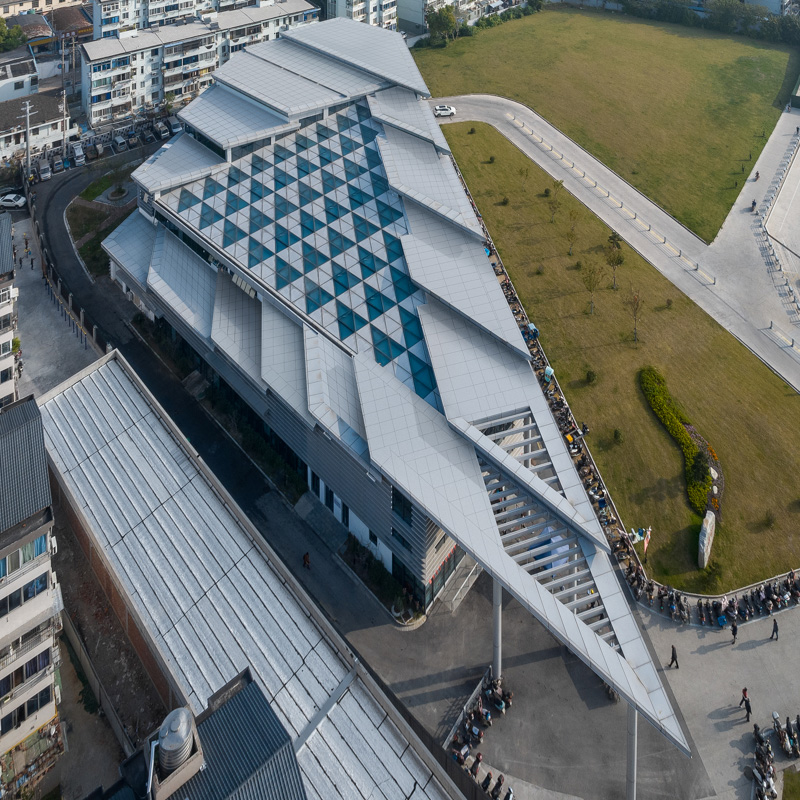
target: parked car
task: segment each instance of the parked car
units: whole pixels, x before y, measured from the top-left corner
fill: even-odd
[[[183,128],[178,118],[174,116],[170,116],[167,120],[167,126],[169,130],[171,135],[175,135],[182,132]]]
[[[140,145],[141,143],[138,136],[134,133],[128,135],[128,139],[127,142],[128,148],[132,150]]]
[[[118,135],[113,138],[113,148],[115,152],[120,153],[125,151],[128,149],[125,138],[120,135]]]
[[[151,143],[156,141],[156,137],[153,131],[150,127],[145,127],[142,132],[142,137],[145,143]]]
[[[52,170],[54,174],[64,171],[64,160],[60,157],[54,157],[52,164]]]
[[[38,166],[38,171],[40,180],[43,181],[49,180],[52,176],[51,168],[49,162],[45,157],[39,161]]]
[[[434,115],[437,117],[450,117],[455,115],[456,111],[455,107],[444,105],[439,105],[434,108]]]
[[[168,129],[164,123],[158,120],[154,125],[154,131],[158,138],[163,139],[169,138],[170,134]]]
[[[5,208],[23,208],[26,204],[26,200],[24,196],[20,194],[8,194],[0,197],[0,207]]]
[[[85,166],[85,155],[81,143],[76,142],[71,145],[72,154],[74,161],[76,167]]]

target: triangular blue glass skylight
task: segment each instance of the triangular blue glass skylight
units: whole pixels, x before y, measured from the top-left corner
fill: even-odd
[[[301,277],[301,273],[280,257],[276,257],[276,288],[280,290]]]
[[[328,232],[328,240],[331,257],[336,257],[346,250],[353,246],[355,243],[340,233],[329,227]]]
[[[223,218],[221,214],[213,208],[204,202],[201,209],[199,228],[202,230],[211,225],[217,222]]]
[[[274,156],[275,164],[281,163],[286,160],[290,158],[294,155],[292,152],[282,145],[276,143],[274,150]]]
[[[301,206],[304,206],[323,196],[321,193],[309,185],[299,182],[298,185],[298,192]]]
[[[352,211],[368,202],[372,198],[367,194],[356,187],[352,185],[348,185],[348,194]]]
[[[271,251],[259,241],[251,237],[249,241],[248,256],[248,267],[252,269],[259,264],[272,255]]]
[[[228,191],[226,197],[225,214],[230,215],[235,213],[248,205],[246,201],[231,191]]]
[[[328,193],[333,191],[340,186],[344,185],[345,181],[326,169],[321,172],[324,191]]]
[[[308,159],[298,156],[297,159],[297,171],[299,176],[303,177],[308,175],[321,168]]]
[[[180,192],[178,208],[178,213],[180,213],[195,205],[200,202],[200,199],[183,187]]]
[[[274,170],[274,186],[276,190],[284,188],[297,180],[296,176],[276,167]]]
[[[251,176],[255,177],[269,167],[269,162],[262,157],[253,153],[251,161]]]
[[[207,199],[223,191],[223,186],[218,183],[212,178],[209,177],[205,179],[204,187],[203,200]]]
[[[305,280],[306,312],[311,313],[332,300],[333,296],[312,281],[307,278]]]
[[[304,271],[306,274],[317,268],[326,262],[328,259],[325,255],[306,242],[302,242]]]
[[[225,220],[223,231],[223,248],[226,248],[245,237],[245,232],[240,229],[229,220]]]
[[[400,210],[389,205],[378,199],[376,202],[380,220],[383,226],[387,226],[401,219],[404,216]]]
[[[336,117],[337,127],[340,133],[346,131],[355,124],[346,114],[341,114]]]
[[[343,161],[346,175],[349,180],[353,180],[365,173],[368,169],[348,158],[344,158]]]
[[[271,218],[254,207],[251,207],[250,212],[250,216],[249,233],[252,234],[262,229],[268,225],[273,221]]]
[[[263,184],[255,180],[251,180],[250,203],[254,203],[259,200],[272,194],[272,190]]]
[[[335,293],[337,297],[360,282],[357,276],[353,275],[340,265],[335,262],[332,263],[333,279],[335,289]]]
[[[332,199],[329,198],[325,200],[325,209],[327,222],[330,223],[338,219],[348,213],[348,210],[342,206],[338,204]]]
[[[227,186],[230,188],[238,184],[247,178],[246,174],[237,167],[233,165],[229,168]]]
[[[283,197],[276,197],[274,204],[276,219],[281,219],[294,211],[298,210],[298,208],[295,204]]]
[[[298,237],[283,226],[279,224],[275,224],[275,248],[276,252],[279,252],[300,240]]]
[[[356,104],[356,108],[357,114],[359,121],[363,122],[371,118],[371,114],[367,106],[363,102]]]
[[[354,226],[356,233],[356,238],[359,243],[375,233],[379,230],[377,226],[365,219],[353,213],[353,220]]]
[[[423,335],[420,322],[417,316],[401,306],[399,309],[405,344],[407,348],[411,348],[416,344],[423,339]]]
[[[320,161],[321,164],[328,164],[334,161],[338,156],[332,151],[328,148],[324,146],[320,145],[318,149]]]
[[[376,197],[387,192],[389,188],[388,181],[379,174],[378,176],[374,170],[369,173],[374,193]]]
[[[387,257],[390,262],[399,259],[403,257],[403,251],[401,243],[399,239],[384,231],[383,234],[383,238],[387,253]]]
[[[341,135],[340,138],[340,142],[342,153],[343,155],[347,155],[355,151],[360,145],[348,137]]]
[[[358,247],[359,262],[361,267],[362,277],[365,278],[374,273],[387,266],[387,263],[369,251],[362,247]]]
[[[369,169],[373,169],[382,166],[382,161],[379,152],[373,147],[365,147],[364,151]]]
[[[391,267],[390,271],[397,301],[400,302],[414,293],[416,289],[409,276],[395,267]]]
[[[337,301],[336,305],[337,313],[337,318],[340,339],[344,340],[358,330],[367,324],[367,321],[362,317],[354,312],[347,306],[342,303]]]
[[[304,237],[312,234],[316,231],[324,227],[324,223],[320,220],[305,211],[301,211],[300,218],[302,232]]]
[[[377,131],[373,127],[363,124],[360,126],[361,136],[365,145],[371,142],[375,139],[377,135]]]
[[[314,145],[313,141],[304,135],[299,132],[296,136],[295,141],[296,151],[299,153],[308,149]]]
[[[409,351],[408,355],[415,387],[415,391],[422,397],[425,397],[437,388],[434,374],[430,366],[418,357]]]
[[[367,284],[364,284],[366,302],[368,309],[368,315],[371,322],[383,314],[396,304],[383,294]]]
[[[321,141],[329,139],[335,135],[333,131],[321,124],[317,124],[316,129],[316,134],[319,142]]]
[[[376,361],[384,367],[399,356],[405,351],[404,347],[396,342],[384,333],[373,326],[370,326]]]

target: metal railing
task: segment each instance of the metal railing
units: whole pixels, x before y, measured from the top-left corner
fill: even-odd
[[[46,639],[52,637],[53,639],[62,631],[61,616],[53,618],[53,622],[48,624],[31,638],[25,641],[19,646],[15,648],[10,648],[8,653],[4,657],[0,658],[0,670],[1,670],[38,646]]]
[[[475,688],[464,703],[460,712],[454,724],[448,733],[442,745],[445,750],[449,748],[460,727],[466,718],[469,712],[475,705],[483,689],[484,684],[490,680],[492,675],[492,668],[490,665],[483,675]]]

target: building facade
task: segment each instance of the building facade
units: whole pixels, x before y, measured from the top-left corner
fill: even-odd
[[[327,0],[326,11],[326,19],[341,18],[351,19],[390,30],[398,30],[398,0]]]
[[[276,3],[263,2],[240,10],[204,14],[203,19],[146,30],[121,30],[122,21],[110,22],[103,29],[102,38],[82,45],[82,104],[90,124],[94,126],[150,110],[164,103],[168,95],[176,106],[195,97],[211,83],[211,73],[229,59],[232,54],[258,42],[274,40],[283,32],[317,20],[318,9],[305,0],[284,0]]]
[[[23,46],[7,53],[0,54],[0,103],[17,98],[23,98],[38,92],[39,77],[36,61],[27,46]]]
[[[0,409],[17,400],[16,380],[19,343],[17,336],[18,323],[17,314],[17,305],[18,289],[14,287],[15,275],[11,237],[11,215],[3,212],[0,216]]]
[[[57,639],[61,629],[62,594],[50,561],[55,548],[50,490],[41,415],[33,396],[5,407],[0,414],[0,462],[3,466],[4,500],[0,508],[0,755],[3,791],[15,792],[22,782],[32,787],[49,770],[63,749],[56,705],[58,701],[55,674],[60,661]]]
[[[45,152],[55,147],[61,147],[63,142],[71,136],[79,134],[80,130],[70,117],[64,114],[64,107],[61,98],[47,94],[38,94],[26,99],[30,102],[30,133],[31,163],[34,168],[38,160]],[[26,149],[25,100],[12,100],[0,103],[0,158],[6,161],[24,158]]]

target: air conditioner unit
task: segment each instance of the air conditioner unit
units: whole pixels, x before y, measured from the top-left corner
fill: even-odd
[[[57,554],[58,550],[57,544],[57,540],[55,536],[51,535],[51,555],[53,555]]]

